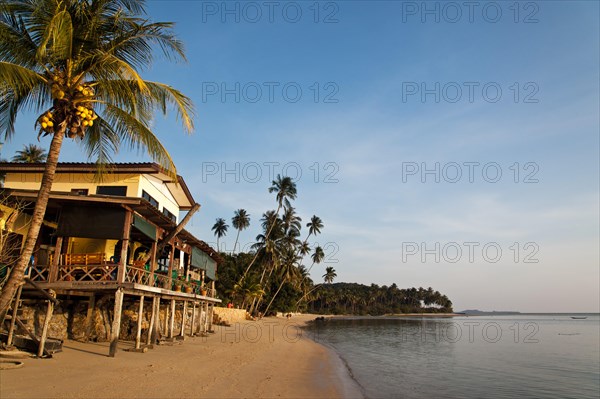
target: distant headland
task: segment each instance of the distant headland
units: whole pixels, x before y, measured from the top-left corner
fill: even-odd
[[[515,311],[483,311],[476,309],[472,309],[468,310],[464,310],[457,313],[468,315],[512,315],[521,314],[521,312]]]

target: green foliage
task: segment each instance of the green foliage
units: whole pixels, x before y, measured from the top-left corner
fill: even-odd
[[[243,272],[247,264],[251,261],[253,254],[241,253],[233,255],[224,253],[220,253],[224,259],[224,263],[219,266],[218,275],[218,279],[216,282],[216,289],[224,303],[235,302],[234,299],[233,290],[235,285],[239,280],[240,276]]]
[[[172,23],[150,21],[145,13],[143,0],[23,0],[19,1],[0,2],[0,111],[0,133],[6,138],[13,136],[17,114],[26,109],[41,113],[36,122],[40,135],[62,134],[82,140],[82,144],[89,156],[102,163],[111,162],[111,155],[123,145],[146,152],[170,173],[176,174],[175,166],[167,151],[150,129],[156,112],[167,113],[167,109],[174,110],[187,132],[193,131],[193,103],[184,94],[166,84],[144,80],[139,73],[152,67],[155,49],[159,49],[169,60],[185,60],[182,44],[172,32]]]
[[[15,157],[14,155],[11,162],[28,163],[42,163],[46,161],[47,156],[47,152],[42,148],[38,146],[33,144],[24,145],[23,149],[16,152]]]
[[[390,287],[373,284],[369,286],[353,283],[336,283],[334,284],[323,284],[313,292],[308,307],[311,312],[319,314],[340,314],[375,315],[409,313],[444,313],[453,312],[452,303],[446,296],[430,288],[418,288],[399,289],[394,283]]]
[[[310,271],[314,265],[322,262],[325,257],[323,249],[317,244],[312,251],[308,241],[311,236],[320,234],[324,225],[320,218],[314,214],[306,225],[308,233],[302,242],[301,238],[302,220],[297,214],[291,203],[297,196],[296,185],[290,178],[277,175],[268,191],[276,194],[277,209],[266,211],[260,221],[263,232],[257,236],[251,253],[221,254],[226,261],[220,265],[217,288],[226,303],[231,302],[254,313],[268,314],[276,312],[307,311],[326,314],[374,314],[420,312],[452,312],[452,304],[447,297],[432,289],[398,289],[395,284],[389,287],[369,286],[344,283],[332,284],[337,275],[333,267],[327,266],[323,275],[324,284],[315,285],[309,276]],[[245,226],[246,212],[240,208],[231,221],[238,232]],[[213,228],[218,238],[218,232],[226,232],[227,226],[224,219],[218,218]],[[305,257],[310,254],[306,259],[313,262],[308,270],[302,263]]]

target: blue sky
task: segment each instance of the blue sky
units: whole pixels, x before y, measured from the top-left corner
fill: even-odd
[[[144,76],[177,86],[194,100],[197,111],[195,134],[187,137],[173,118],[156,117],[155,128],[202,208],[188,229],[206,241],[214,241],[210,228],[216,217],[232,218],[234,209],[246,208],[252,217],[252,226],[240,236],[246,244],[257,234],[260,214],[276,205],[268,190],[271,172],[298,176],[298,198],[294,204],[305,221],[317,213],[326,225],[316,242],[326,247],[327,263],[316,266],[312,277],[319,281],[325,266],[334,266],[340,281],[432,287],[450,296],[457,310],[468,308],[532,311],[599,311],[599,4],[591,1],[477,2],[470,11],[462,2],[340,1],[336,2],[246,2],[150,1],[147,9],[154,20],[175,21],[176,31],[186,46],[189,63],[173,65],[159,60]],[[6,158],[25,143],[34,142],[33,119],[26,115],[18,121],[16,137],[1,149]],[[61,157],[65,161],[84,161],[76,143],[66,143]],[[124,150],[115,160],[136,162],[147,158]],[[230,251],[236,236],[232,229],[224,243]]]

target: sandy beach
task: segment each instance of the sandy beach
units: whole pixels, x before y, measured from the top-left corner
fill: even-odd
[[[275,398],[326,398],[361,397],[360,392],[352,383],[338,358],[328,349],[312,341],[304,335],[298,327],[314,317],[306,315],[287,320],[282,318],[267,318],[260,321],[236,323],[229,327],[215,326],[215,333],[205,337],[188,338],[181,344],[155,346],[146,353],[135,353],[122,350],[133,345],[128,342],[121,342],[116,359],[107,357],[107,343],[85,343],[65,341],[62,352],[50,359],[24,359],[24,368],[0,371],[0,398],[73,398],[78,397],[133,398],[147,397],[160,398]]]

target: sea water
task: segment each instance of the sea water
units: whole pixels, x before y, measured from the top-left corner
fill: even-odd
[[[346,364],[353,378],[359,383],[366,398],[600,398],[600,318],[598,314],[589,314],[585,320],[575,320],[564,314],[521,314],[516,316],[479,316],[444,318],[414,317],[370,317],[330,318],[323,322],[314,323],[306,332],[312,339],[333,349]]]

